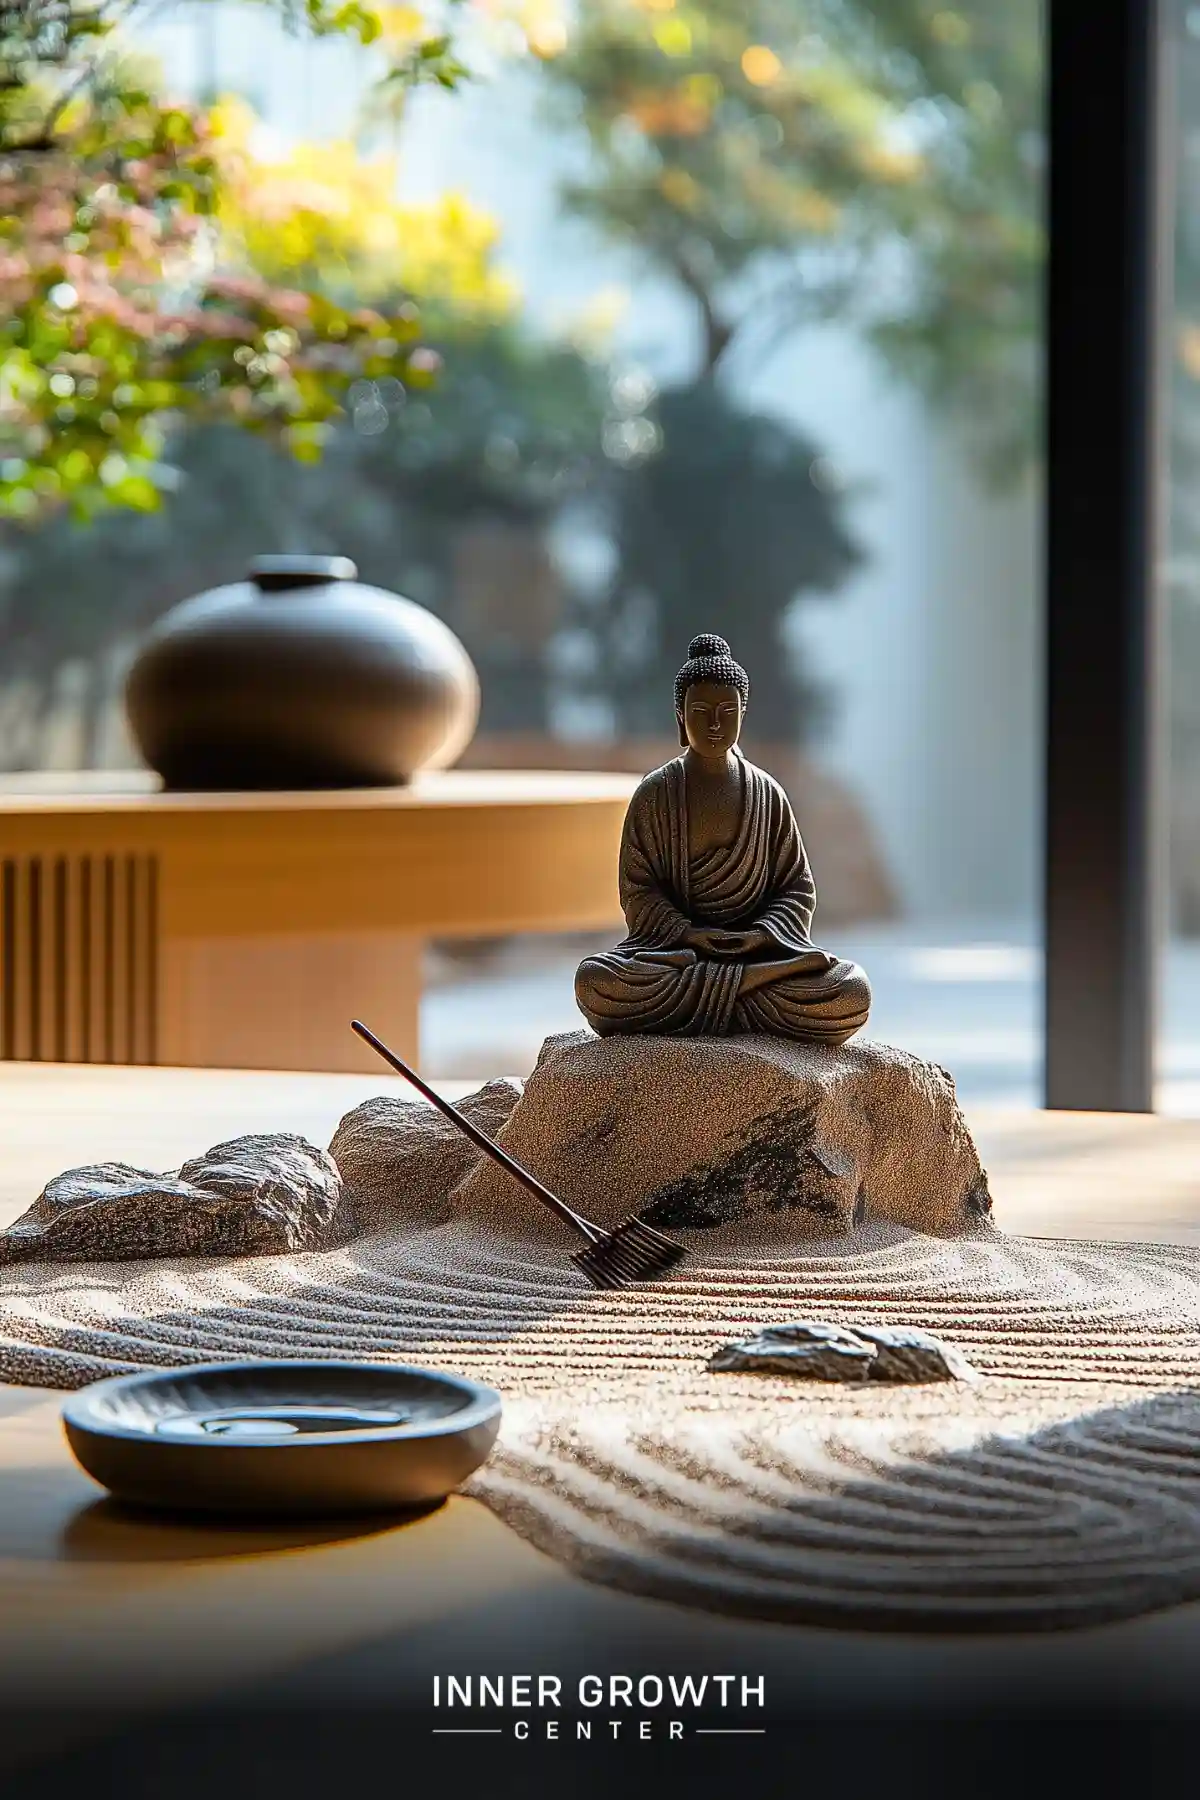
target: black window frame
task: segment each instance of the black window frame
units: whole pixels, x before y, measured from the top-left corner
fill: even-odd
[[[1171,0],[1047,0],[1047,97],[1049,168],[1047,184],[1044,925],[1045,964],[1044,1027],[1045,1104],[1051,1108],[1126,1111],[1153,1110],[1158,986],[1164,895],[1164,749],[1160,551],[1164,532],[1163,350],[1171,271],[1173,169],[1169,155]]]

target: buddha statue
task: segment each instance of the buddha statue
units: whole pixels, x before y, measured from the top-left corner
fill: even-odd
[[[644,1033],[691,1036],[762,1033],[839,1046],[865,1025],[872,995],[864,970],[815,946],[810,935],[817,891],[789,799],[777,780],[745,759],[738,745],[749,692],[749,679],[719,635],[696,636],[675,682],[675,704],[682,755],[647,775],[635,790],[624,823],[619,862],[619,894],[629,933],[614,950],[584,959],[576,975],[576,997],[581,1010],[597,1034]]]

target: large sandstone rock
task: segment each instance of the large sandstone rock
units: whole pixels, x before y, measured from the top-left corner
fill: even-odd
[[[330,1155],[294,1134],[247,1135],[218,1145],[169,1174],[159,1174],[114,1162],[71,1169],[51,1181],[27,1212],[0,1236],[0,1264],[32,1260],[118,1261],[173,1255],[231,1256],[291,1252],[314,1248],[328,1242],[334,1234],[343,1184]]]
[[[663,1230],[700,1232],[745,1241],[748,1225],[773,1240],[839,1234],[868,1221],[888,1221],[931,1234],[954,1235],[986,1228],[991,1205],[984,1172],[946,1071],[898,1049],[859,1040],[837,1049],[760,1036],[691,1039],[639,1036],[596,1037],[583,1032],[549,1038],[499,1141],[569,1205],[606,1227],[635,1211]],[[564,1238],[567,1231],[490,1161],[471,1172],[454,1194],[455,1210],[520,1221],[520,1226]]]
[[[368,1099],[341,1119],[329,1149],[339,1170],[356,1231],[378,1230],[396,1219],[435,1224],[450,1216],[450,1191],[482,1161],[482,1153],[432,1106],[422,1101],[383,1096]],[[511,1079],[494,1080],[456,1104],[477,1127],[495,1138],[521,1097],[521,1083]]]

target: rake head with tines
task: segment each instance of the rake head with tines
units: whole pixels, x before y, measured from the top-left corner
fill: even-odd
[[[357,1019],[351,1028],[490,1158],[494,1160],[560,1218],[588,1240],[586,1248],[574,1254],[571,1259],[597,1288],[618,1289],[660,1278],[686,1256],[686,1249],[633,1214],[609,1233],[574,1211],[429,1085]]]
[[[571,1259],[599,1288],[619,1288],[656,1279],[667,1272],[686,1256],[686,1249],[633,1214],[609,1233],[601,1232],[587,1248],[573,1254]]]

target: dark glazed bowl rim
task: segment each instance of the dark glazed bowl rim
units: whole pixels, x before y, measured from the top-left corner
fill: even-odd
[[[152,1431],[132,1428],[98,1415],[93,1403],[116,1392],[131,1393],[193,1376],[260,1375],[266,1372],[335,1373],[350,1371],[403,1381],[405,1376],[461,1394],[466,1404],[438,1419],[331,1432],[307,1432],[293,1436],[255,1440],[200,1436],[186,1446],[188,1451],[204,1450],[300,1453],[304,1449],[370,1443],[410,1442],[456,1435],[499,1420],[503,1399],[496,1390],[466,1378],[418,1365],[366,1362],[347,1359],[284,1359],[264,1358],[177,1365],[100,1379],[71,1394],[60,1409],[64,1426],[94,1435],[166,1449],[168,1444]],[[172,1451],[182,1447],[172,1442]]]

